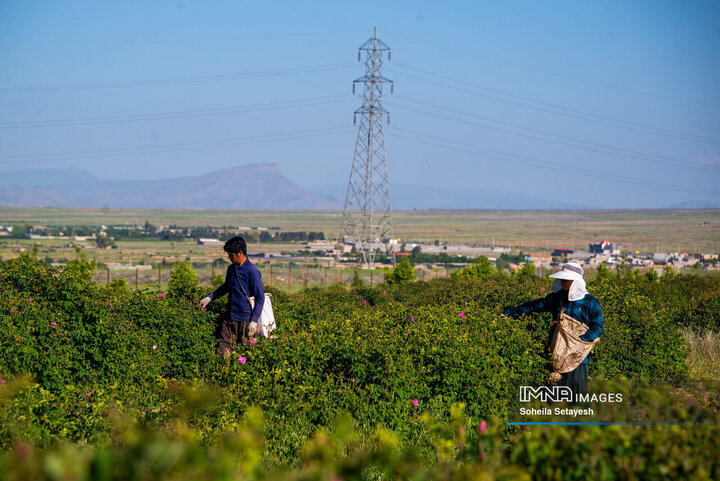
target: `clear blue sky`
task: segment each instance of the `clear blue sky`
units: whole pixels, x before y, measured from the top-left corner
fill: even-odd
[[[0,0],[0,171],[76,167],[109,179],[156,179],[200,174],[248,163],[278,163],[284,175],[303,186],[347,183],[356,135],[351,116],[362,100],[352,94],[352,80],[364,74],[356,52],[377,25],[380,37],[392,48],[392,61],[386,64],[385,75],[395,82],[395,94],[383,97],[392,119],[385,136],[392,183],[529,192],[545,198],[563,196],[578,203],[611,208],[658,207],[689,200],[720,202],[720,1],[533,1],[361,2],[127,1],[121,2]]]

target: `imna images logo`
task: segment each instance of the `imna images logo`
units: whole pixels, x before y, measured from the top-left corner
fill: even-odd
[[[573,393],[569,386],[541,386],[537,387],[529,386],[520,386],[520,403],[528,403],[537,400],[544,403],[575,402],[606,402],[617,403],[622,402],[623,397],[623,393]]]

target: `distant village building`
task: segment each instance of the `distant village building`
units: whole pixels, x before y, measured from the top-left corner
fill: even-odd
[[[214,238],[198,238],[197,240],[197,244],[200,245],[206,245],[219,244],[220,242],[218,239]]]

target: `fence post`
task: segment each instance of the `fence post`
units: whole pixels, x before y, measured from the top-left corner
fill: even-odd
[[[305,269],[303,282],[304,288],[307,288],[308,280],[308,268],[309,267],[305,266]]]
[[[322,285],[325,286],[326,280],[327,267],[325,266],[323,266],[323,272]]]
[[[107,284],[109,287],[110,283],[110,270],[108,266],[107,268]]]
[[[293,265],[289,264],[288,284],[288,291],[290,291],[292,279],[292,266]]]
[[[270,265],[270,287],[274,286],[273,285],[273,267],[271,263]]]
[[[373,270],[371,270],[370,273],[370,288],[374,287],[373,286]]]
[[[138,283],[139,271],[138,267],[136,267],[135,276],[135,288],[137,291],[138,287]]]
[[[161,283],[162,268],[161,264],[158,264],[158,284],[160,287]]]

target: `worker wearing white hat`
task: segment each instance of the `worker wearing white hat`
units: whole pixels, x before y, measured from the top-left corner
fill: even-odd
[[[603,319],[599,302],[587,291],[585,281],[583,277],[584,272],[581,266],[574,262],[568,262],[563,265],[561,270],[548,276],[555,279],[552,288],[552,292],[545,297],[528,302],[518,306],[504,308],[504,314],[513,317],[518,317],[523,314],[529,314],[535,312],[551,312],[555,320],[561,311],[588,326],[588,330],[579,338],[584,341],[592,343],[603,331]],[[556,384],[569,386],[574,393],[585,393],[587,389],[587,384],[589,357],[586,357],[576,369],[563,375],[561,380]]]

